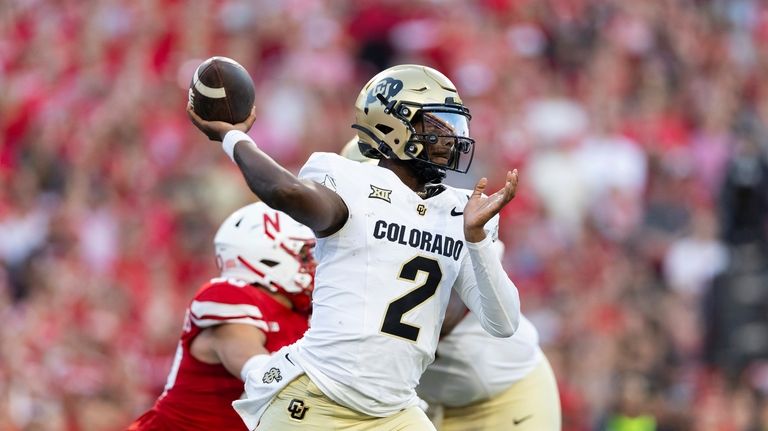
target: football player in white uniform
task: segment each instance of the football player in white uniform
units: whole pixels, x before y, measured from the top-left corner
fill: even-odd
[[[452,294],[437,349],[435,361],[427,367],[417,388],[418,394],[432,406],[437,406],[438,415],[434,420],[440,431],[559,431],[561,427],[561,410],[557,383],[549,362],[539,346],[538,332],[531,322],[521,315],[519,327],[514,336],[507,338],[493,338],[483,330],[478,319],[464,305],[458,296]],[[503,254],[503,243],[496,241],[499,254]]]
[[[549,362],[539,346],[538,332],[531,322],[521,314],[517,332],[510,338],[496,338],[484,331],[479,321],[467,308],[454,290],[447,308],[434,361],[422,375],[417,391],[420,397],[429,402],[431,409],[430,417],[440,431],[489,431],[504,430],[527,431],[559,431],[561,427],[561,410],[557,383]],[[374,162],[359,151],[358,138],[354,136],[339,153],[346,158],[364,163]],[[499,258],[503,257],[504,245],[500,239],[493,243]]]
[[[519,325],[519,292],[503,270],[492,246],[498,227],[498,213],[514,196],[518,180],[517,171],[507,172],[505,186],[489,196],[483,194],[488,180],[482,178],[471,192],[439,184],[448,169],[466,173],[474,151],[474,142],[469,136],[470,115],[451,81],[438,71],[419,65],[400,65],[377,74],[364,86],[356,102],[356,123],[361,149],[368,157],[381,159],[378,165],[361,164],[332,153],[314,153],[296,177],[269,157],[245,133],[255,121],[255,113],[238,125],[203,120],[188,106],[189,119],[209,138],[221,141],[225,152],[238,164],[249,187],[261,200],[313,229],[318,238],[316,250],[317,266],[311,327],[300,341],[275,353],[259,372],[251,371],[246,382],[247,399],[234,402],[234,406],[250,429],[265,429],[432,430],[433,426],[419,406],[415,388],[426,366],[432,361],[452,287],[478,318],[483,329],[497,337],[510,337]]]

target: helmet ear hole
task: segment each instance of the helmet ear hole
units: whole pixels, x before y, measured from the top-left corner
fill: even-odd
[[[381,132],[385,135],[386,135],[393,131],[394,130],[392,127],[382,124],[378,124],[374,127]]]
[[[264,259],[260,260],[261,263],[269,267],[274,267],[280,264],[279,263],[279,262],[272,260],[267,259]]]

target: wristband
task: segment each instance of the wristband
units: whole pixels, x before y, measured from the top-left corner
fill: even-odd
[[[256,145],[252,138],[245,133],[241,131],[237,130],[231,130],[225,134],[224,138],[222,141],[222,147],[224,151],[234,163],[234,148],[237,143],[241,141],[247,141],[251,142],[254,146]]]
[[[271,359],[271,355],[266,353],[262,354],[257,354],[248,359],[244,364],[241,370],[240,374],[241,380],[245,382],[247,378],[250,371],[261,368],[265,364]]]

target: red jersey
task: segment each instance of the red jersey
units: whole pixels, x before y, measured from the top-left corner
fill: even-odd
[[[295,312],[276,301],[261,289],[236,280],[217,278],[204,285],[196,294],[187,311],[182,334],[164,392],[152,408],[129,427],[129,431],[202,430],[246,430],[245,425],[231,406],[232,401],[239,399],[244,391],[244,384],[239,377],[233,376],[220,364],[206,364],[194,358],[190,353],[190,347],[195,337],[205,329],[218,325],[231,323],[253,325],[263,331],[266,337],[265,347],[268,351],[273,352],[298,340],[308,328],[308,317]]]

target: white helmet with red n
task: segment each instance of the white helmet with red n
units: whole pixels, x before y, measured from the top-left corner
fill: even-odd
[[[285,213],[273,209],[260,202],[248,205],[236,211],[223,222],[215,236],[214,242],[218,265],[222,277],[232,278],[259,285],[288,297],[297,311],[308,312],[311,307],[311,296],[314,285],[314,272],[316,264],[312,253],[315,242],[314,234],[309,228],[297,222]]]

